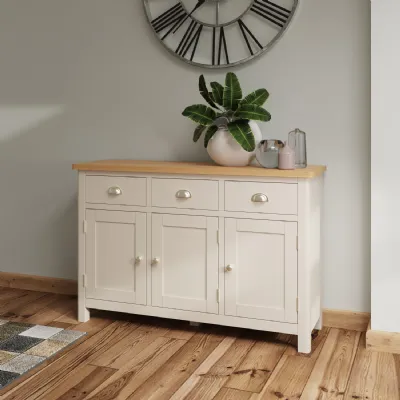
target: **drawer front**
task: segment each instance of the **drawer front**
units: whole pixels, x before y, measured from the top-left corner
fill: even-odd
[[[213,210],[218,210],[218,182],[209,180],[172,179],[154,178],[152,180],[152,206],[155,207],[192,209]]]
[[[297,184],[272,183],[225,181],[225,211],[232,211],[264,213],[293,215],[297,215]]]
[[[115,177],[105,176],[86,176],[86,202],[90,203],[118,205],[146,206],[146,178]]]

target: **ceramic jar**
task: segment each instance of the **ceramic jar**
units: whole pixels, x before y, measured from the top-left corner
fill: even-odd
[[[285,141],[284,147],[280,149],[279,154],[279,169],[284,170],[291,170],[295,169],[295,152]]]
[[[223,166],[247,166],[254,158],[256,152],[247,152],[239,145],[226,128],[225,126],[221,125],[209,142],[207,147],[207,151],[212,160],[216,163]],[[249,124],[255,137],[256,147],[262,139],[261,131],[258,125],[254,121],[250,121]]]

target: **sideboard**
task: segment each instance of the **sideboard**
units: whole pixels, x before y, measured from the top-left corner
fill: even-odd
[[[76,164],[72,167],[79,172],[79,319],[82,323],[90,318],[90,309],[99,309],[269,331],[298,335],[298,351],[304,353],[311,352],[311,331],[321,328],[321,256],[320,245],[324,166],[310,166],[304,169],[285,171],[251,167],[222,167],[211,164],[120,160],[108,160]]]

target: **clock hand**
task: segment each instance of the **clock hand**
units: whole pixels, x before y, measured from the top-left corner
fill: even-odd
[[[205,0],[198,0],[197,4],[196,5],[193,9],[181,22],[178,26],[173,32],[174,33],[176,33],[179,29],[190,16],[207,1]]]

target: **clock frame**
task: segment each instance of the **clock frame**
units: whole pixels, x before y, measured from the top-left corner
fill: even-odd
[[[170,53],[189,64],[205,68],[227,68],[243,64],[257,57],[271,49],[285,33],[290,25],[298,8],[299,0],[290,0],[293,5],[290,9],[279,4],[283,0],[250,0],[247,8],[229,22],[218,23],[218,13],[216,24],[202,21],[196,17],[196,11],[206,3],[214,3],[218,9],[221,0],[198,0],[194,7],[189,11],[182,0],[176,0],[174,5],[157,15],[151,16],[150,3],[161,0],[143,0],[145,14],[150,25],[157,38]],[[229,53],[226,34],[226,29],[236,24],[239,29],[244,45],[247,49],[248,53],[246,57],[232,62]],[[276,34],[265,44],[253,33],[251,29],[242,19],[249,13],[258,18],[263,23],[276,30]],[[210,47],[210,59],[208,63],[193,61],[204,29],[211,30],[212,39]],[[165,39],[176,34],[180,29],[184,32],[175,48],[168,46]]]

